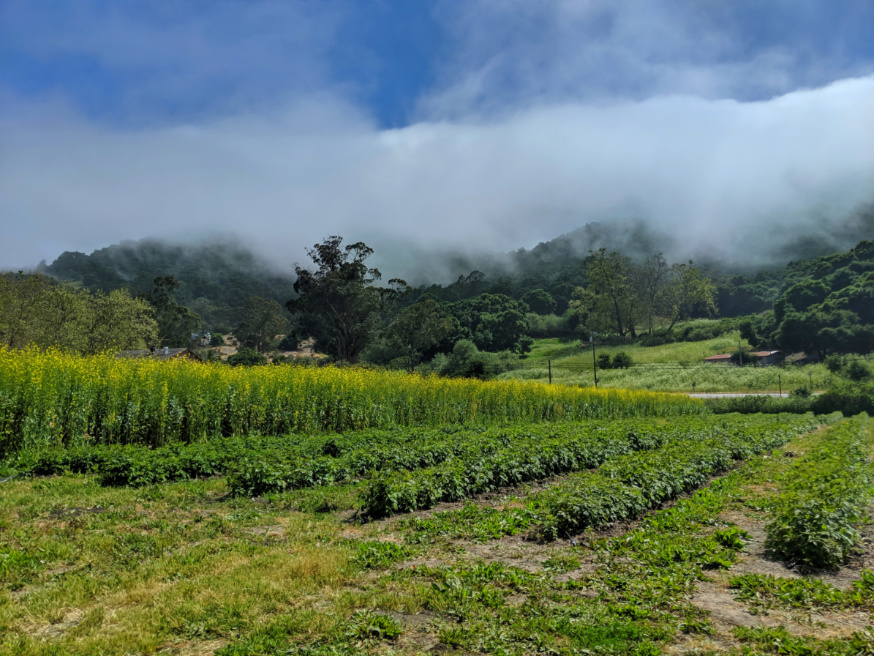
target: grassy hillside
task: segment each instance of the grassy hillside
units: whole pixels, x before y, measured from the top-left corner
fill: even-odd
[[[634,366],[628,369],[598,371],[599,384],[604,387],[682,392],[777,392],[812,386],[814,390],[824,389],[831,375],[824,365],[813,365],[782,367],[740,367],[704,364],[703,359],[711,355],[735,351],[739,344],[748,348],[748,342],[740,338],[739,332],[733,331],[716,338],[693,342],[681,342],[649,347],[632,344],[617,346],[596,345],[596,354],[609,354],[611,358],[621,351],[631,356]],[[591,385],[593,381],[592,366],[592,350],[588,343],[553,339],[537,340],[522,369],[501,374],[498,378],[529,380],[545,382],[549,377],[549,361],[551,361],[553,383]]]

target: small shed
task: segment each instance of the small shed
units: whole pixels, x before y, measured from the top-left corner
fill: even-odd
[[[704,362],[708,364],[729,364],[731,361],[731,354],[718,354],[704,358]]]
[[[768,366],[778,364],[783,358],[781,355],[781,351],[777,350],[767,350],[750,353],[755,356],[761,366]]]

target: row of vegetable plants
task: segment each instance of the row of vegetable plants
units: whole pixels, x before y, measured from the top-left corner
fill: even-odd
[[[639,517],[649,510],[701,486],[711,477],[729,470],[736,462],[782,445],[800,433],[811,430],[818,424],[812,415],[799,416],[787,415],[773,419],[767,416],[750,417],[748,421],[738,420],[721,431],[702,440],[692,440],[671,444],[653,452],[631,454],[608,462],[597,471],[574,476],[532,497],[529,502],[537,517],[541,537],[551,540],[576,534],[586,528]]]
[[[23,475],[53,475],[68,472],[97,474],[102,485],[139,486],[225,474],[239,467],[241,463],[258,459],[279,463],[289,462],[310,463],[314,471],[329,469],[331,462],[343,458],[357,461],[356,454],[374,454],[391,452],[395,445],[412,444],[427,445],[445,443],[456,433],[474,434],[486,430],[481,428],[446,427],[439,429],[371,429],[344,434],[234,437],[189,444],[179,442],[158,448],[130,445],[94,445],[21,452],[6,460],[6,468]]]
[[[767,528],[766,546],[776,557],[795,563],[801,571],[839,567],[859,545],[860,535],[857,526],[865,518],[865,511],[874,491],[874,465],[871,461],[872,437],[869,431],[869,416],[863,413],[832,428],[827,436],[801,458],[791,469],[780,494],[775,500],[771,509],[772,519]]]
[[[542,480],[550,476],[597,467],[607,461],[635,451],[657,449],[667,444],[686,441],[698,441],[717,435],[749,437],[750,433],[761,431],[768,434],[780,432],[770,423],[808,425],[816,422],[812,417],[771,419],[766,417],[727,417],[723,419],[686,418],[674,420],[669,427],[646,431],[642,423],[633,437],[616,434],[592,434],[573,439],[561,439],[548,442],[518,443],[486,453],[471,453],[467,458],[453,458],[435,466],[407,472],[387,471],[370,478],[362,491],[362,512],[369,517],[380,517],[432,507],[441,501],[456,501],[476,494],[530,481]]]
[[[484,459],[502,449],[517,448],[524,443],[529,450],[539,443],[579,442],[592,434],[613,434],[630,441],[634,448],[643,448],[649,435],[666,429],[643,425],[639,419],[614,422],[531,424],[501,428],[465,427],[452,426],[436,429],[365,430],[333,435],[223,438],[195,444],[177,443],[157,448],[128,445],[97,445],[53,449],[23,453],[8,461],[14,470],[27,475],[52,475],[66,472],[97,473],[100,484],[118,486],[140,486],[203,477],[228,474],[230,491],[240,497],[348,481],[372,471],[401,471],[435,466],[450,459]]]
[[[448,479],[461,468],[467,472],[460,477],[468,481],[471,468],[491,474],[499,486],[597,464],[617,453],[640,448],[653,448],[666,430],[637,420],[614,422],[571,423],[546,425],[540,424],[458,433],[449,438],[429,440],[425,439],[390,446],[376,447],[367,444],[338,458],[287,459],[279,461],[259,456],[243,460],[229,475],[229,490],[237,496],[251,496],[317,485],[345,482],[372,472],[372,480],[365,492],[367,512],[376,517],[434,504],[434,500],[402,499],[392,492],[394,481],[436,476]],[[455,498],[488,489],[484,480],[466,485],[454,479]],[[379,501],[382,492],[392,495],[391,506]],[[508,462],[505,468],[483,467],[487,463]],[[448,481],[438,496],[447,498]],[[506,474],[506,469],[515,469],[515,474]]]

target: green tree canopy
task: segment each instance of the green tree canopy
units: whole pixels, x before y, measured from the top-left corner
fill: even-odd
[[[366,267],[365,261],[374,251],[362,242],[342,246],[343,237],[331,236],[307,252],[315,265],[314,271],[295,265],[297,279],[293,286],[300,298],[288,300],[286,307],[296,317],[302,332],[315,340],[316,348],[345,361],[354,362],[381,325],[383,315],[408,289],[405,282],[399,279],[389,280],[389,288],[380,288],[373,284],[382,278],[378,269]]]
[[[525,293],[522,297],[521,302],[527,305],[531,312],[541,315],[546,315],[554,313],[557,305],[556,301],[550,293],[540,288]]]
[[[283,313],[283,308],[275,301],[256,297],[249,300],[239,313],[243,322],[234,330],[234,335],[242,346],[252,348],[261,353],[274,347],[277,335],[287,333],[290,327],[290,322]]]
[[[200,316],[178,303],[175,298],[174,293],[179,287],[180,283],[172,276],[158,276],[154,278],[152,290],[139,296],[153,307],[158,325],[158,341],[160,346],[181,347],[188,346],[191,342],[191,334],[201,331],[201,321]]]
[[[406,369],[411,372],[421,363],[426,352],[435,347],[446,337],[457,330],[457,325],[438,303],[432,299],[425,299],[400,311],[386,329],[385,334],[388,344],[397,354]]]
[[[521,337],[525,334],[528,328],[525,316],[526,306],[502,294],[482,294],[477,297],[456,302],[447,305],[448,312],[455,317],[460,326],[459,337],[471,340],[478,349],[493,352],[507,350],[519,350]]]

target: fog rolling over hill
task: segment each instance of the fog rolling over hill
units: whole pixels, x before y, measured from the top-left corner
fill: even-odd
[[[231,238],[212,238],[196,243],[171,243],[154,239],[127,241],[97,250],[92,253],[64,252],[50,264],[41,263],[39,270],[59,280],[79,284],[93,291],[127,287],[133,295],[150,291],[156,276],[172,276],[181,284],[175,294],[180,303],[193,309],[210,325],[222,324],[227,326],[235,322],[234,309],[242,307],[252,296],[275,300],[282,305],[293,295],[293,275],[282,272]]]
[[[874,238],[874,202],[832,223],[809,220],[793,230],[764,224],[755,232],[738,233],[738,249],[726,257],[723,243],[691,242],[682,231],[673,231],[641,219],[595,220],[561,236],[510,252],[500,252],[487,242],[453,250],[376,234],[366,240],[375,251],[371,262],[382,271],[384,278],[400,277],[415,285],[446,284],[474,270],[484,271],[491,281],[508,276],[548,275],[565,267],[578,268],[589,251],[604,247],[639,261],[655,253],[662,253],[670,260],[690,259],[721,273],[748,272],[779,268],[792,261],[808,259],[846,250],[862,240]],[[298,240],[288,247],[288,258],[284,263],[230,235],[177,241],[150,239],[124,242],[99,249],[90,254],[65,251],[49,264],[42,263],[38,269],[59,280],[76,283],[95,291],[127,287],[135,294],[150,290],[155,275],[173,275],[181,284],[177,294],[179,301],[218,322],[223,320],[217,308],[241,307],[253,295],[277,301],[282,305],[293,296],[293,264],[308,265],[308,259],[292,255],[314,246]],[[362,239],[361,234],[342,234],[347,244]],[[258,243],[248,235],[248,243]]]

